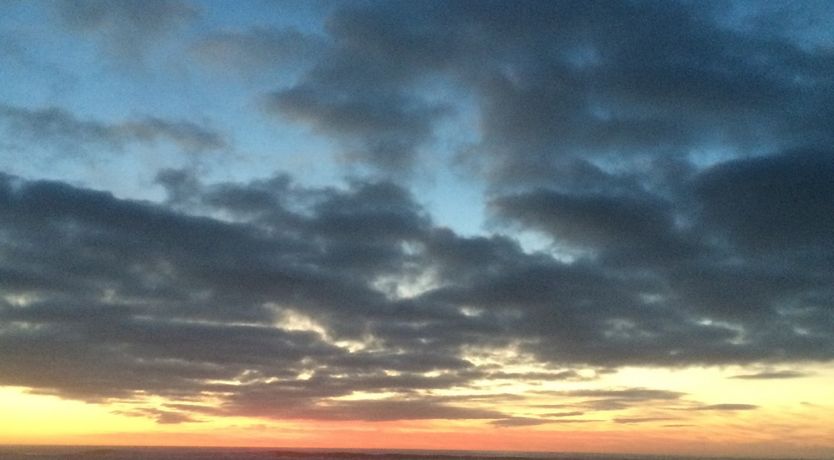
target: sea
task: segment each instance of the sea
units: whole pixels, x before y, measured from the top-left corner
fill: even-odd
[[[271,448],[235,448],[145,447],[57,446],[0,446],[0,460],[44,460],[57,459],[134,460],[311,460],[695,460],[707,458],[711,460],[724,460],[717,457],[695,457],[625,454],[549,453],[518,453],[455,451],[392,451],[388,450],[342,451],[315,449],[284,450]]]

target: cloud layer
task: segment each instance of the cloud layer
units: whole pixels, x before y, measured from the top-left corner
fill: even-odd
[[[692,254],[632,259],[606,258],[609,247],[598,248],[601,255],[566,264],[544,253],[528,253],[507,237],[463,237],[436,225],[406,190],[387,182],[357,182],[345,189],[301,187],[286,176],[246,184],[226,183],[206,185],[182,172],[169,171],[159,178],[171,191],[168,205],[117,199],[110,195],[57,182],[29,181],[5,175],[0,183],[2,282],[0,349],[2,383],[91,400],[157,394],[186,400],[210,393],[221,399],[224,413],[284,417],[343,419],[448,418],[502,418],[496,411],[455,406],[455,402],[427,399],[424,390],[474,387],[478,381],[508,378],[500,369],[472,363],[474,355],[514,347],[553,368],[552,373],[516,374],[513,379],[552,380],[578,377],[560,369],[583,366],[728,364],[830,359],[834,346],[825,300],[830,294],[830,268],[824,260],[796,269],[807,258],[802,250],[780,254],[783,264],[758,265],[768,256],[743,246],[731,253],[736,262],[727,268],[727,240],[719,239],[720,254],[706,234],[696,239],[683,230],[672,235],[702,248]],[[610,398],[586,405],[596,410],[626,406],[634,398],[678,398],[676,393],[648,390],[625,393],[588,391],[569,396]],[[376,408],[333,399],[356,392],[391,392],[398,396]],[[783,159],[755,159],[735,164],[733,169],[759,171],[760,164]],[[706,171],[693,182],[699,187],[722,175],[724,167]],[[729,405],[701,407],[705,410],[730,409]],[[789,275],[778,289],[771,284]],[[696,208],[710,210],[709,199]]]

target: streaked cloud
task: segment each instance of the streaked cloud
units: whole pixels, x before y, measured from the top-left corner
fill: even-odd
[[[695,407],[690,410],[699,411],[742,411],[755,410],[759,406],[750,404],[728,403],[723,404],[715,404]]]
[[[29,108],[0,104],[0,126],[4,127],[6,132],[18,142],[24,140],[32,144],[48,146],[55,149],[77,153],[86,150],[120,150],[133,143],[154,145],[159,142],[166,142],[172,144],[186,152],[200,153],[210,151],[216,151],[227,147],[227,142],[221,134],[212,129],[193,122],[181,120],[168,120],[150,116],[112,123],[80,118],[71,112],[57,107]]]
[[[623,417],[621,418],[615,418],[614,421],[621,424],[638,424],[643,423],[664,422],[678,419],[671,417]],[[668,424],[663,426],[669,426]]]
[[[787,370],[783,370],[781,371],[765,371],[749,374],[740,374],[732,376],[733,379],[756,380],[772,380],[791,379],[807,377],[810,374],[803,372]]]

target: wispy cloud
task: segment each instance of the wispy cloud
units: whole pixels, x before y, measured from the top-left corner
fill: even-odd
[[[715,404],[694,407],[689,410],[700,411],[743,411],[754,410],[759,407],[756,405],[749,404],[727,403],[722,404]]]
[[[68,111],[57,107],[39,108],[34,109],[0,104],[0,124],[9,134],[13,134],[17,139],[24,138],[35,144],[52,146],[58,149],[74,151],[92,146],[103,147],[113,150],[121,150],[131,144],[154,144],[158,142],[171,143],[184,151],[197,153],[215,151],[227,147],[227,142],[221,134],[210,128],[193,122],[181,120],[168,120],[150,116],[112,123],[80,118]]]
[[[677,420],[677,418],[671,417],[622,417],[613,419],[615,422],[621,424],[635,424],[648,423],[659,422],[664,421]]]
[[[749,374],[741,374],[730,377],[734,379],[753,380],[769,380],[790,379],[801,378],[809,376],[810,374],[804,372],[785,370],[781,371],[765,371]]]
[[[142,61],[147,51],[177,28],[197,16],[198,11],[192,4],[179,0],[150,0],[139,2],[128,0],[63,0],[51,3],[57,9],[58,16],[68,30],[87,40],[92,40],[107,55],[116,59],[120,66],[132,66]]]

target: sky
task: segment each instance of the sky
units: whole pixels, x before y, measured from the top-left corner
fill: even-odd
[[[196,445],[614,452],[747,456],[834,457],[834,136],[834,8],[830,2],[648,1],[367,1],[7,0],[0,3],[0,444]]]

